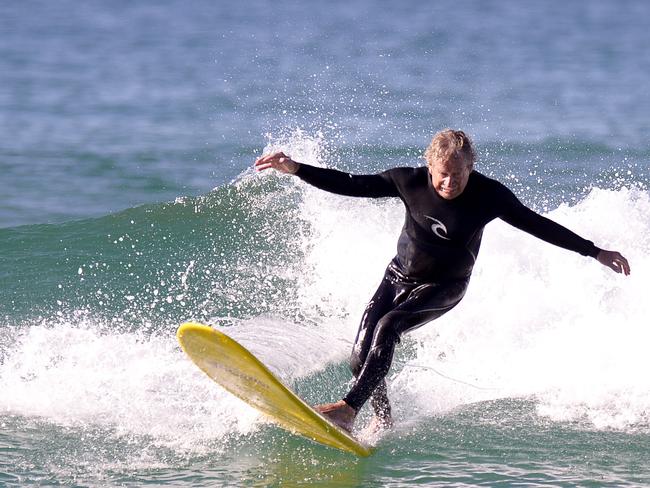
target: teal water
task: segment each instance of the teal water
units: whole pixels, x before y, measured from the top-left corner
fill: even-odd
[[[650,68],[645,20],[650,12],[646,2],[437,2],[340,2],[310,6],[289,2],[170,2],[30,2],[0,5],[0,427],[0,485],[13,486],[650,486],[650,392],[646,295],[650,245],[650,214],[647,74]],[[393,252],[404,211],[397,202],[357,200],[325,194],[288,177],[253,173],[250,165],[260,153],[280,148],[302,161],[360,172],[417,164],[433,132],[447,126],[464,128],[474,136],[480,153],[479,169],[509,185],[524,202],[602,246],[623,251],[634,269],[630,278],[617,276],[588,259],[546,245],[499,222],[490,223],[467,297],[452,313],[404,338],[389,376],[397,427],[375,438],[363,430],[370,414],[363,410],[357,435],[378,448],[373,457],[360,460],[292,436],[265,423],[258,414],[214,385],[183,356],[173,337],[179,322],[197,320],[219,326],[248,347],[311,403],[333,400],[344,394],[349,378],[346,361],[360,315]]]

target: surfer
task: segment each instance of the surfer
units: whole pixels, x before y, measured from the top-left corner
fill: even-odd
[[[295,161],[281,151],[261,157],[254,163],[257,170],[272,168],[283,173],[295,175],[315,187],[340,195],[377,198],[396,197],[401,199],[406,209],[405,221],[397,245],[397,254],[388,265],[381,283],[365,309],[353,347],[350,365],[356,381],[341,401],[315,406],[317,410],[343,429],[351,430],[358,411],[370,399],[376,427],[391,427],[392,419],[385,378],[391,365],[395,347],[403,334],[439,317],[457,305],[464,296],[479,249],[484,225],[498,217],[515,227],[557,246],[591,257],[618,273],[630,274],[628,260],[618,252],[600,249],[591,242],[523,205],[510,190],[500,183],[474,170],[476,154],[471,141],[465,132],[447,129],[436,134],[425,152],[426,166],[393,168],[378,174],[354,175],[331,169],[315,167]]]

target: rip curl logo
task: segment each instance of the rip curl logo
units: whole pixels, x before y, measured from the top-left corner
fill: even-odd
[[[433,217],[425,215],[425,217],[433,222],[431,229],[434,234],[438,237],[445,240],[451,240],[447,236],[448,232],[444,224],[439,220]]]

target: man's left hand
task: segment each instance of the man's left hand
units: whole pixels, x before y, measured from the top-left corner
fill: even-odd
[[[598,254],[596,258],[600,263],[610,268],[618,273],[622,273],[626,276],[630,274],[630,267],[627,259],[618,252],[615,251],[601,250]]]

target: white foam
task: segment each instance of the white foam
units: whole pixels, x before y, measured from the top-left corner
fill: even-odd
[[[246,434],[256,427],[259,417],[257,412],[213,384],[186,358],[173,339],[167,336],[143,336],[131,333],[101,333],[97,325],[74,326],[62,323],[50,327],[34,326],[26,328],[0,367],[0,390],[5,392],[0,398],[0,410],[27,416],[41,417],[60,425],[105,427],[119,435],[151,436],[158,444],[181,448],[192,448],[209,440],[220,439],[233,434]]]

